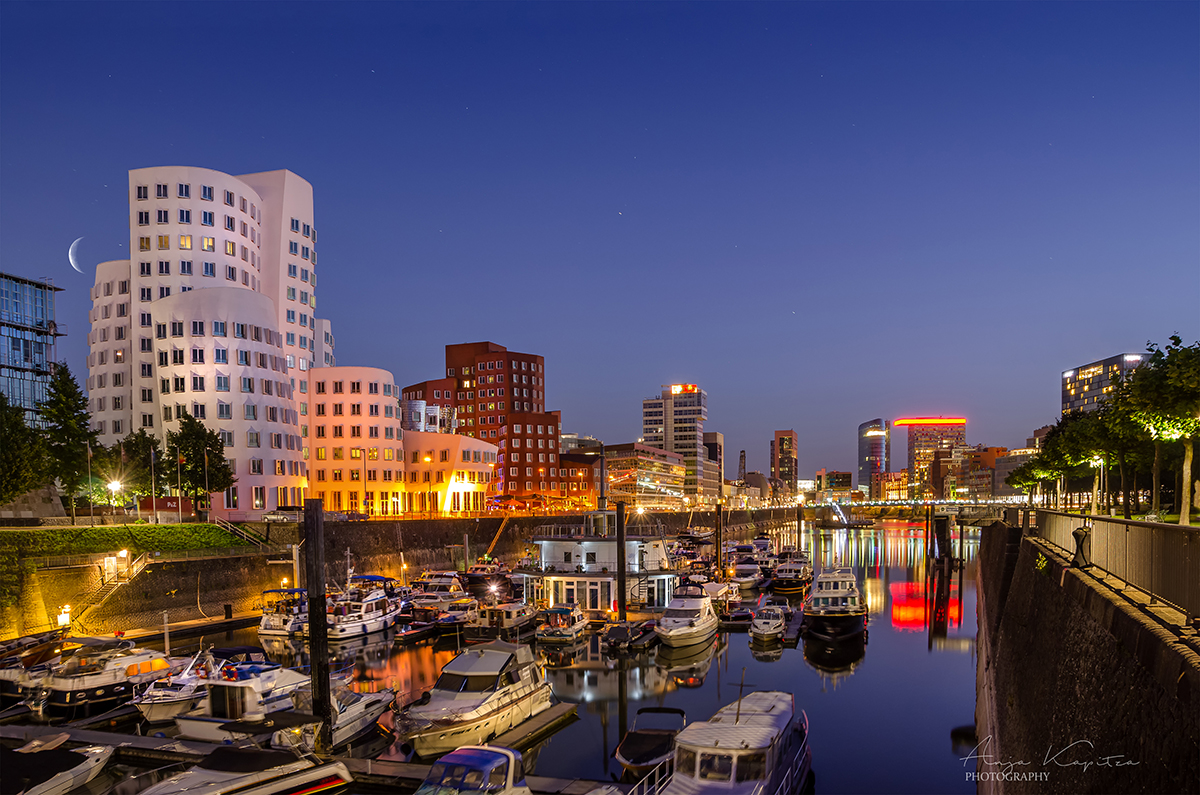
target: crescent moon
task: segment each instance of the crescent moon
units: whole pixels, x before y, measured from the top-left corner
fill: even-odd
[[[78,265],[76,261],[76,252],[78,244],[84,237],[80,237],[72,243],[69,249],[69,261],[73,269],[82,274],[84,273]]]

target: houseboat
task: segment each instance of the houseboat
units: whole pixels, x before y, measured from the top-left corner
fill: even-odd
[[[775,593],[784,594],[803,594],[812,582],[812,570],[810,565],[805,561],[792,560],[781,564],[775,568],[773,576],[773,589]]]
[[[513,639],[535,631],[537,622],[537,611],[529,605],[517,602],[480,607],[476,621],[466,627],[465,638],[469,640],[478,639]]]
[[[589,622],[578,605],[574,604],[564,604],[546,610],[543,614],[544,620],[536,629],[535,638],[539,644],[572,643],[586,631]]]

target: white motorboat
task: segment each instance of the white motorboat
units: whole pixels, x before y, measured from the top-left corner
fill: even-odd
[[[193,767],[181,773],[173,775],[142,791],[139,795],[225,795],[235,792],[239,795],[295,795],[325,792],[352,782],[353,778],[343,762],[320,764],[311,758],[299,758],[292,752],[241,747],[225,746],[215,750]]]
[[[529,647],[491,641],[465,650],[445,665],[435,685],[422,698],[406,707],[397,717],[396,730],[406,736],[406,744],[419,755],[425,757],[441,754],[467,744],[480,744],[540,713],[552,705],[552,691]]]
[[[586,631],[589,623],[578,604],[563,604],[544,610],[544,621],[537,627],[535,636],[538,643],[542,644],[565,643],[572,643]]]
[[[686,585],[676,589],[662,616],[657,621],[655,631],[661,643],[668,646],[683,647],[701,643],[711,638],[717,630],[719,621],[707,591],[702,586]]]
[[[473,598],[463,598],[456,600],[449,605],[444,613],[438,617],[436,621],[438,635],[452,635],[460,633],[469,625],[479,621],[479,602]]]
[[[223,742],[236,740],[245,734],[222,728],[224,724],[242,720],[248,721],[261,720],[269,714],[294,708],[291,697],[295,692],[309,685],[311,677],[298,671],[284,668],[278,663],[227,662],[216,672],[208,672],[205,698],[199,707],[176,716],[175,721],[181,737],[212,742]]]
[[[0,792],[15,795],[62,795],[84,785],[98,775],[115,750],[112,746],[95,745],[69,750],[58,747],[70,736],[61,734],[41,739],[36,739],[15,750],[0,745]]]
[[[848,568],[834,568],[820,572],[815,578],[810,591],[804,602],[804,625],[806,633],[822,639],[834,640],[862,633],[866,625],[867,604],[859,589],[856,576]]]
[[[764,553],[768,552],[771,544],[771,538],[765,534],[760,534],[752,541],[752,545],[757,552]]]
[[[260,620],[258,632],[259,636],[283,636],[300,635],[306,629],[308,618],[308,607],[307,590],[300,588],[270,589],[263,592],[263,614]]]
[[[183,669],[187,664],[187,658],[172,658],[159,651],[135,647],[133,641],[92,638],[65,639],[64,645],[79,644],[77,648],[59,664],[50,667],[44,674],[31,670],[21,682],[26,703],[45,720],[75,720],[102,713],[129,701],[142,686]]]
[[[415,592],[408,599],[414,608],[432,608],[441,613],[454,601],[468,596],[455,576],[448,577],[432,577],[416,583],[422,590]]]
[[[500,746],[463,746],[444,756],[433,764],[415,795],[461,795],[483,791],[491,795],[530,795],[530,789],[525,782],[523,760],[520,752]]]
[[[261,663],[267,662],[267,656],[262,648],[252,646],[215,648],[200,650],[181,672],[155,681],[131,701],[149,724],[172,722],[177,715],[192,710],[205,695],[205,688],[210,676],[216,677],[222,665],[228,661],[253,661]]]
[[[733,567],[730,581],[742,590],[751,590],[756,587],[762,576],[761,569],[757,561],[748,557],[740,559]]]
[[[383,631],[390,628],[395,624],[400,613],[400,598],[393,593],[391,578],[374,575],[354,575],[349,578],[348,587],[327,602],[326,609],[327,637],[332,640],[349,638]],[[306,637],[309,632],[307,620],[302,629]]]
[[[782,638],[786,627],[786,619],[782,610],[776,606],[767,606],[760,609],[755,615],[750,628],[751,641],[766,642],[773,642]]]
[[[679,709],[663,707],[645,707],[638,710],[633,725],[620,742],[614,755],[625,771],[638,781],[661,763],[671,758],[674,752],[674,738],[686,724],[686,713]],[[670,726],[647,726],[645,719],[659,715],[673,716]]]
[[[723,795],[786,795],[800,791],[811,774],[811,752],[808,742],[808,719],[803,711],[796,711],[792,694],[778,691],[756,691],[721,709],[709,720],[691,723],[676,735],[674,772],[660,792],[664,795],[703,795],[719,793]]]
[[[332,711],[332,748],[340,748],[367,733],[375,726],[380,716],[389,709],[395,699],[395,692],[387,688],[375,693],[358,693],[343,684],[333,688],[331,695]],[[315,750],[317,723],[307,722],[301,725],[278,730],[271,736],[271,745],[280,748],[302,748],[308,751]],[[294,707],[301,713],[312,713],[311,690],[302,690],[293,695]]]
[[[505,638],[518,637],[523,633],[535,630],[537,619],[537,611],[529,605],[521,603],[506,603],[497,605],[481,607],[476,621],[466,628],[466,638],[471,639],[480,637],[491,638]]]

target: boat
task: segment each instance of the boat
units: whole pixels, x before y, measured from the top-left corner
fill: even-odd
[[[529,605],[517,602],[512,602],[491,606],[484,606],[479,609],[477,621],[469,623],[465,632],[465,639],[518,638],[523,634],[535,631],[537,620],[537,611]]]
[[[258,632],[259,636],[282,636],[299,635],[305,630],[308,620],[308,603],[307,590],[300,588],[284,588],[263,591],[263,614],[260,620]]]
[[[439,616],[436,621],[438,635],[453,635],[464,631],[467,626],[479,620],[479,602],[473,598],[462,598],[454,601],[447,608],[446,612]]]
[[[332,640],[341,639],[383,631],[392,627],[397,621],[400,611],[400,599],[393,591],[394,579],[377,575],[353,575],[348,578],[347,589],[337,595],[326,605],[327,637]],[[306,637],[310,631],[306,620],[302,629]]]
[[[360,693],[352,690],[344,684],[340,684],[331,691],[332,717],[331,736],[333,749],[341,748],[371,731],[377,723],[379,718],[389,709],[395,700],[394,690],[386,689],[373,693]],[[312,720],[299,725],[287,727],[274,732],[269,743],[276,748],[301,748],[307,751],[314,751],[316,744],[316,732],[320,721]],[[296,711],[307,718],[313,712],[311,690],[299,690],[291,697]],[[248,730],[254,728],[252,724],[247,725]]]
[[[796,711],[792,693],[777,691],[755,691],[722,708],[710,720],[693,722],[676,735],[674,771],[665,785],[658,791],[663,795],[696,795],[734,792],[740,795],[786,795],[800,791],[811,775],[811,752],[808,741],[808,719],[803,710]]]
[[[192,710],[205,695],[205,688],[210,676],[216,676],[223,664],[228,661],[253,661],[261,663],[268,662],[266,653],[262,648],[251,646],[201,649],[181,672],[155,681],[131,701],[149,724],[172,722],[177,715]]]
[[[616,622],[606,625],[602,634],[602,641],[606,650],[611,654],[622,654],[644,650],[658,639],[654,629],[656,622],[652,619],[648,620]]]
[[[419,699],[406,707],[396,718],[396,732],[405,736],[405,745],[422,757],[435,756],[468,744],[481,744],[544,711],[552,705],[552,691],[530,648],[499,641],[492,641],[464,650],[446,664],[434,686]]]
[[[239,732],[224,728],[224,724],[241,720],[260,721],[271,713],[293,709],[292,694],[310,684],[310,676],[295,670],[284,668],[278,663],[268,662],[225,662],[217,672],[208,672],[205,697],[199,707],[174,717],[180,737],[211,742],[224,742],[239,739]]]
[[[433,608],[440,612],[444,611],[452,601],[468,596],[456,576],[451,573],[442,573],[450,576],[432,576],[422,580],[415,584],[420,587],[420,591],[412,593],[407,600],[414,610],[425,608]]]
[[[584,616],[580,607],[576,604],[564,604],[544,610],[544,622],[537,627],[535,636],[538,643],[571,643],[583,634],[588,626],[588,619]]]
[[[767,606],[760,609],[754,618],[750,628],[751,641],[764,642],[776,642],[782,638],[786,627],[786,619],[782,610],[776,606]]]
[[[656,667],[662,670],[664,677],[674,683],[675,687],[692,689],[702,686],[715,660],[721,643],[719,635],[716,640],[687,647],[663,647],[658,651],[655,661]]]
[[[0,711],[21,703],[25,697],[22,687],[23,682],[27,683],[30,677],[25,672],[32,670],[45,670],[52,664],[60,661],[67,633],[65,629],[61,629],[15,639],[5,643],[0,652]]]
[[[732,567],[730,581],[742,590],[747,591],[756,588],[762,578],[761,569],[757,561],[749,557],[742,558]]]
[[[513,591],[512,583],[503,567],[493,561],[481,560],[467,569],[462,576],[463,584],[466,590],[480,600],[491,599],[511,599]]]
[[[703,587],[686,585],[677,588],[662,615],[656,623],[655,630],[661,643],[668,646],[683,647],[698,644],[707,640],[717,631],[719,622],[710,598]]]
[[[775,595],[766,597],[762,607],[777,607],[783,614],[785,621],[790,621],[795,611],[786,596]]]
[[[754,612],[748,608],[739,606],[732,608],[727,612],[719,615],[720,625],[723,629],[748,631],[754,619]]]
[[[805,560],[793,560],[781,564],[775,568],[773,577],[774,581],[773,592],[788,594],[801,594],[808,588],[812,581],[812,568]]]
[[[771,540],[769,536],[765,534],[760,534],[752,540],[752,545],[757,552],[764,553],[768,552],[771,544]]]
[[[482,790],[491,795],[530,795],[530,789],[525,782],[523,758],[519,752],[500,746],[463,746],[444,756],[432,765],[423,782],[417,790],[415,795],[459,795],[463,793],[477,793]]]
[[[686,724],[686,713],[680,709],[661,707],[646,707],[638,710],[632,727],[622,739],[615,752],[615,757],[624,769],[627,775],[635,781],[640,780],[655,767],[672,757],[674,750],[674,740],[676,736]],[[678,724],[666,727],[646,727],[643,716],[650,717],[659,715],[670,715],[675,717]]]
[[[815,578],[810,591],[804,602],[804,631],[820,639],[833,640],[861,633],[865,630],[867,607],[866,602],[860,592],[855,575],[848,568],[834,568],[820,572]]]
[[[33,740],[16,750],[0,745],[0,791],[8,795],[63,795],[89,782],[99,774],[113,753],[113,746],[93,745],[70,750],[58,747],[70,738],[66,733]]]
[[[78,646],[59,663],[43,671],[34,669],[26,672],[27,677],[21,681],[25,702],[46,721],[70,721],[98,715],[130,701],[142,686],[184,669],[188,658],[172,658],[159,651],[134,647],[134,641],[102,638],[73,638],[64,640],[64,644]]]
[[[350,783],[354,780],[343,762],[322,763],[312,758],[299,758],[292,752],[245,747],[223,746],[214,750],[192,768],[169,777],[142,791],[138,795],[224,795],[235,792],[239,795],[308,795],[329,791]]]

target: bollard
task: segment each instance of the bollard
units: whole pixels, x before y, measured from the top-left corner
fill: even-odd
[[[1090,538],[1091,526],[1084,524],[1073,531],[1072,534],[1075,540],[1076,547],[1074,556],[1071,563],[1071,567],[1081,568],[1085,568],[1091,565],[1090,556]]]
[[[224,604],[224,612],[225,620],[232,620],[233,616],[233,608],[232,604]]]

